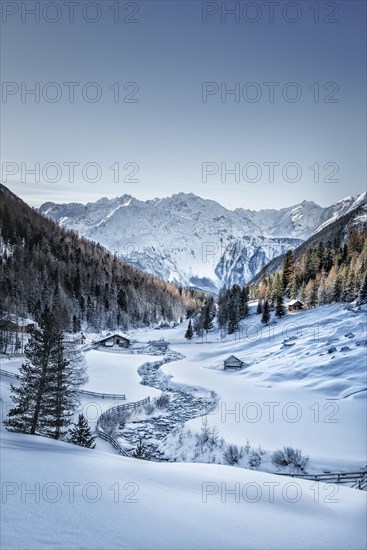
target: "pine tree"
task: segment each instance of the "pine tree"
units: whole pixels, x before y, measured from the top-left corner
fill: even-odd
[[[332,292],[332,299],[334,302],[338,302],[341,300],[342,292],[343,281],[341,273],[337,273],[336,277],[335,278],[333,287]]]
[[[66,434],[68,426],[70,425],[74,410],[78,402],[76,392],[79,386],[86,380],[84,362],[75,348],[75,344],[70,343],[68,349],[65,347],[63,334],[59,333],[56,338],[55,343],[55,356],[51,364],[52,380],[52,391],[48,400],[49,414],[52,418],[53,422],[51,432],[51,437],[58,439]]]
[[[309,280],[309,281],[306,286],[305,290],[306,302],[309,307],[316,307],[318,298],[318,285],[315,280]]]
[[[355,276],[353,271],[350,271],[347,278],[343,289],[342,296],[342,300],[346,302],[352,302],[355,298],[356,293],[355,282]]]
[[[265,300],[264,303],[262,315],[261,322],[266,325],[269,323],[270,319],[270,308],[268,300]]]
[[[231,288],[229,296],[228,313],[229,322],[228,320],[228,334],[232,334],[237,331],[239,327],[240,317],[240,312],[241,290],[238,285],[235,285]]]
[[[191,340],[193,336],[193,331],[191,319],[189,321],[188,327],[185,334],[185,338]]]
[[[280,293],[276,298],[276,302],[275,315],[280,318],[286,315],[286,312],[284,306],[284,300],[282,295]]]
[[[292,282],[294,276],[295,266],[294,256],[292,251],[288,251],[284,257],[283,268],[282,281],[283,287],[283,291],[288,294],[289,292],[289,288]]]
[[[275,304],[277,301],[278,297],[283,295],[283,287],[282,278],[280,272],[276,272],[274,276],[272,287],[272,300]]]
[[[249,314],[249,308],[248,304],[249,298],[249,287],[246,285],[244,285],[241,292],[240,307],[240,319],[242,319],[246,318]]]
[[[358,296],[358,302],[357,300],[358,305],[365,304],[367,303],[367,274],[365,274],[362,280],[361,285],[359,289]]]
[[[218,324],[220,328],[223,328],[227,326],[228,318],[228,292],[226,286],[222,287],[219,292],[218,303]]]
[[[94,445],[95,438],[92,434],[86,418],[81,413],[78,418],[78,422],[74,424],[74,428],[70,432],[70,437],[69,442],[77,445],[89,448],[95,448],[95,443]]]
[[[263,310],[263,303],[261,299],[259,299],[257,305],[256,314],[262,314]]]
[[[86,381],[85,362],[83,357],[74,344],[65,345],[62,332],[57,328],[53,315],[46,309],[40,321],[40,330],[35,332],[25,348],[25,355],[27,360],[20,368],[21,381],[19,387],[12,386],[12,400],[17,404],[10,412],[4,423],[7,430],[33,434],[38,434],[59,439],[65,434],[71,421],[71,417],[78,402],[77,395],[77,388]]]
[[[195,317],[193,329],[196,335],[198,336],[202,336],[203,334],[203,318],[201,312],[200,313],[196,318]]]
[[[10,412],[4,423],[8,431],[14,431],[31,434],[48,432],[52,424],[48,408],[53,381],[50,366],[52,361],[55,357],[55,342],[58,333],[54,318],[47,308],[40,319],[40,329],[34,332],[25,349],[26,362],[20,366],[20,387],[11,386],[12,394],[11,398],[16,405]]]
[[[215,306],[213,297],[210,297],[208,301],[208,302],[204,308],[203,321],[203,329],[207,332],[213,328],[213,320],[215,316]]]

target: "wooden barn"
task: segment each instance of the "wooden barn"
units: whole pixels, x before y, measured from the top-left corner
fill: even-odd
[[[115,333],[94,342],[96,345],[110,348],[116,346],[122,348],[129,348],[131,343],[129,339],[125,336],[118,333]]]
[[[232,355],[225,360],[224,361],[224,370],[229,369],[235,369],[242,368],[244,364],[245,363],[233,355]]]
[[[304,310],[305,306],[304,305],[301,301],[294,299],[289,302],[287,307],[289,312],[297,311],[301,311]]]

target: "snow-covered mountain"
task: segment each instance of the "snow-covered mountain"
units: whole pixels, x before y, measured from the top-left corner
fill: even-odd
[[[63,226],[101,244],[129,262],[153,274],[177,283],[196,286],[214,291],[224,284],[243,283],[248,281],[271,259],[297,246],[314,233],[366,201],[366,193],[356,198],[348,197],[327,208],[323,208],[311,201],[304,201],[297,205],[279,210],[252,211],[241,208],[231,211],[214,201],[201,198],[193,194],[178,193],[168,198],[140,201],[127,194],[113,199],[102,198],[96,202],[84,205],[79,203],[59,204],[48,202],[40,206],[40,212]]]

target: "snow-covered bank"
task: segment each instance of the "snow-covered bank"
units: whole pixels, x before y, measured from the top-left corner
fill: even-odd
[[[89,379],[84,388],[85,390],[110,393],[116,392],[126,394],[127,401],[137,401],[144,398],[148,395],[152,396],[159,395],[159,391],[151,388],[147,388],[141,385],[141,379],[137,371],[138,367],[148,360],[152,360],[152,356],[143,354],[132,354],[120,352],[112,353],[108,351],[96,350],[90,350],[86,355],[88,374]],[[162,359],[162,356],[156,356],[156,361]]]
[[[2,549],[120,549],[207,549],[211,548],[232,549],[312,549],[364,548],[366,544],[365,521],[365,493],[347,488],[318,484],[225,466],[197,464],[162,464],[123,458],[99,451],[94,451],[43,438],[3,432],[1,441],[3,494],[2,517]]]
[[[244,445],[248,438],[253,446],[260,445],[270,450],[289,445],[300,448],[311,457],[310,468],[358,468],[365,465],[366,433],[366,392],[362,391],[366,386],[366,360],[365,333],[363,327],[365,320],[364,314],[351,311],[339,305],[316,308],[298,315],[289,315],[271,327],[259,327],[258,316],[251,316],[243,325],[242,338],[234,341],[233,337],[222,342],[198,345],[194,344],[178,347],[185,355],[185,359],[163,366],[163,372],[173,376],[172,382],[201,385],[215,391],[221,398],[216,410],[208,416],[209,426],[216,426],[226,441]],[[232,354],[245,361],[246,367],[239,371],[223,371],[223,360]],[[194,431],[201,431],[202,419],[196,419],[187,424]],[[342,397],[355,391],[361,392],[344,399]],[[214,333],[209,337],[213,340],[218,336]],[[174,339],[171,332],[171,340],[174,349]]]

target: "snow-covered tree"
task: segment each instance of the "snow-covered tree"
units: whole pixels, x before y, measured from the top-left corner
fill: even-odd
[[[56,358],[56,352],[55,343],[59,334],[53,315],[46,309],[40,321],[41,330],[36,330],[25,349],[26,362],[20,366],[20,383],[19,387],[11,385],[12,393],[11,398],[16,405],[9,413],[8,417],[4,422],[7,430],[33,434],[39,433],[48,434],[53,425],[53,420],[48,412],[54,383],[51,365]]]
[[[359,289],[358,296],[358,303],[359,305],[367,303],[367,273],[366,273],[363,278]]]
[[[70,437],[69,442],[77,445],[89,448],[95,448],[95,438],[92,434],[86,418],[81,413],[78,418],[78,422],[74,423],[74,427],[70,431]]]
[[[270,319],[270,308],[268,300],[265,300],[264,302],[262,314],[261,322],[266,325],[269,323]]]
[[[275,311],[275,315],[280,318],[286,315],[286,313],[284,305],[284,300],[282,294],[278,294],[276,298],[276,304]]]
[[[65,345],[63,335],[50,311],[46,309],[40,321],[40,329],[33,334],[25,349],[26,362],[21,365],[20,372],[21,379],[19,387],[12,386],[12,399],[16,405],[9,413],[8,417],[4,422],[7,430],[33,434],[39,434],[58,439],[65,435],[70,424],[72,415],[78,402],[77,391],[80,385],[86,381],[84,360],[73,344]]]
[[[191,340],[193,336],[193,331],[191,319],[189,321],[188,327],[185,334],[185,338]]]

